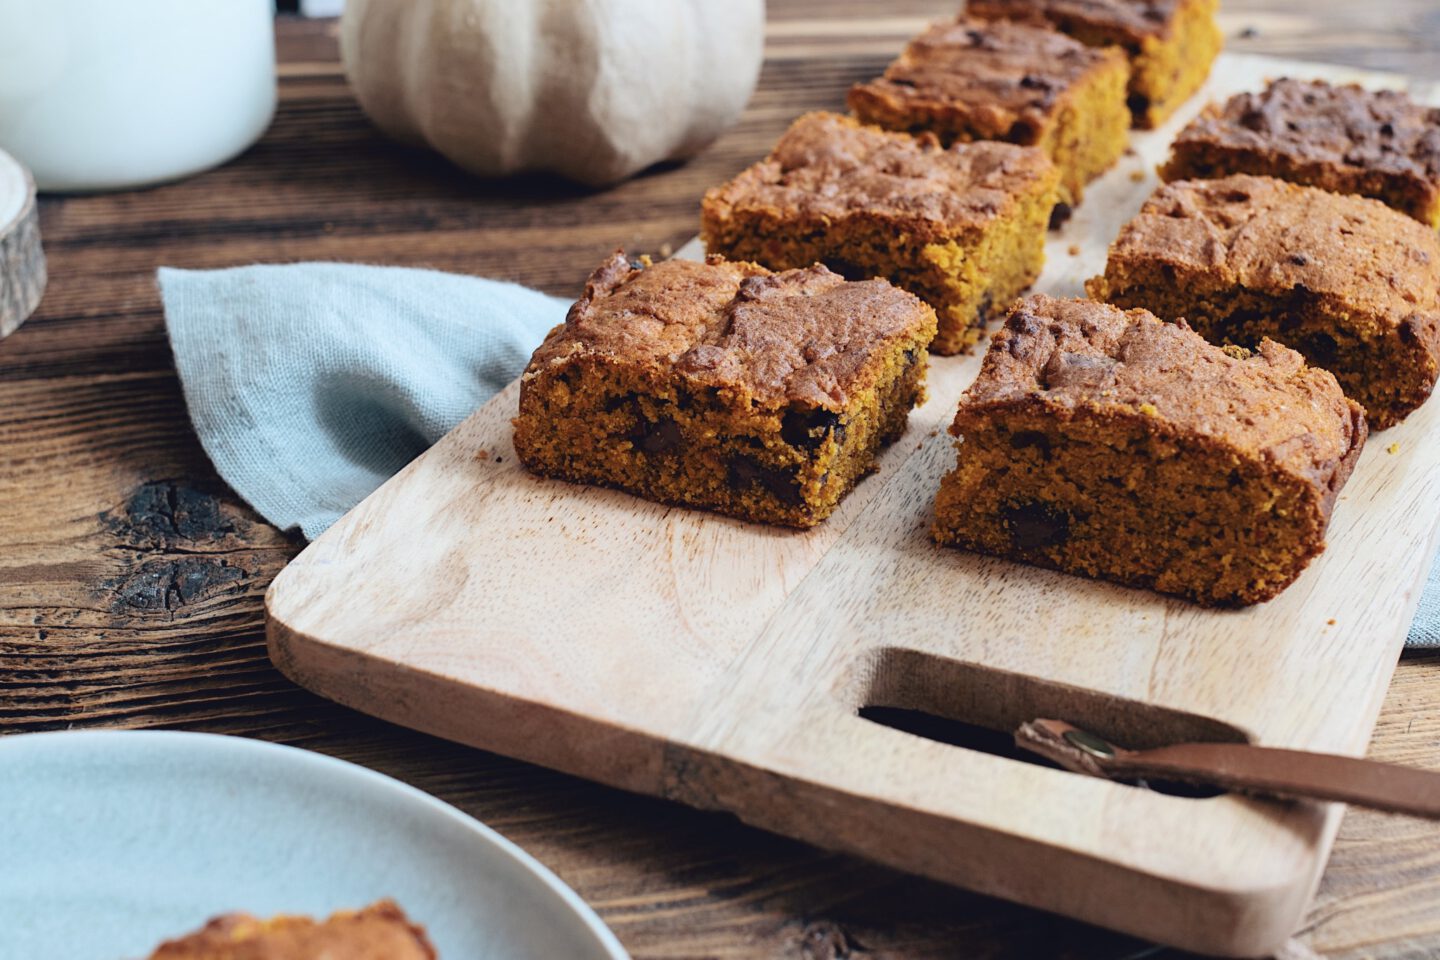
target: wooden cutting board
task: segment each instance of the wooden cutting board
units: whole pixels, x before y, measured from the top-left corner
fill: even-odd
[[[1091,779],[896,729],[894,718],[938,717],[1004,733],[1036,715],[1059,716],[1134,747],[1185,738],[1242,739],[1280,747],[1363,754],[1431,559],[1440,522],[1440,402],[1432,402],[1399,427],[1373,436],[1334,513],[1327,552],[1278,600],[1243,611],[1211,611],[1159,596],[933,546],[927,535],[934,489],[955,458],[945,427],[980,358],[932,358],[929,401],[912,415],[908,432],[829,520],[808,533],[769,528],[528,475],[510,446],[518,388],[514,383],[312,543],[275,581],[267,598],[271,658],[290,678],[322,695],[400,724],[633,790],[735,814],[750,823],[936,878],[1190,949],[1253,956],[1276,948],[1297,925],[1324,863],[1341,814],[1336,805],[1174,796]],[[1094,186],[1064,232],[1052,235],[1040,291],[1070,296],[1103,267],[1106,245],[1157,184],[1152,170],[1203,95],[1162,131],[1133,136],[1134,153]],[[1336,68],[1224,55],[1206,94],[1222,97],[1280,74],[1387,82]],[[1440,103],[1440,89],[1415,89],[1417,98]]]

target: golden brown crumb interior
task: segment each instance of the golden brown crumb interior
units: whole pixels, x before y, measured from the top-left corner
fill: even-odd
[[[937,498],[934,537],[941,543],[1187,597],[1206,605],[1246,605],[1271,598],[1292,581],[1323,548],[1325,520],[1310,488],[1295,478],[1275,472],[1216,441],[1196,436],[1172,436],[1151,427],[1143,410],[1130,417],[1077,415],[1072,419],[1015,411],[984,415],[962,412],[957,468],[944,479]]]
[[[1132,61],[1133,72],[1129,87],[1129,104],[1137,127],[1150,130],[1164,123],[1208,79],[1213,63],[1223,44],[1223,36],[1216,22],[1218,0],[1183,0],[1176,13],[1174,24],[1167,36],[1146,39]]]
[[[1126,94],[1129,72],[1126,61],[1117,58],[1089,75],[1076,86],[1064,103],[1054,123],[1049,126],[1037,145],[1044,149],[1061,172],[1061,201],[1074,206],[1083,201],[1084,186],[1111,168],[1118,160],[1127,145],[1132,116],[1126,105]]]
[[[852,394],[843,410],[808,407],[772,408],[715,387],[693,388],[681,377],[619,363],[574,362],[545,368],[525,385],[515,436],[516,449],[527,466],[540,473],[573,481],[611,486],[660,502],[711,509],[740,518],[797,527],[810,527],[828,516],[859,479],[872,470],[879,449],[903,433],[911,408],[923,398],[926,345],[935,328],[921,324],[912,338],[898,343],[880,359],[877,374]]]

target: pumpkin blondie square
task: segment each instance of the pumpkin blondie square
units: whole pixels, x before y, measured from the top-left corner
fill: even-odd
[[[1132,61],[1127,100],[1136,127],[1148,129],[1158,126],[1203,85],[1224,42],[1215,17],[1219,0],[970,0],[966,12],[985,19],[1012,19],[1046,23],[1090,46],[1120,46]]]
[[[1084,185],[1114,165],[1126,147],[1131,116],[1125,100],[1130,65],[1120,48],[1094,48],[1046,27],[1008,21],[987,21],[963,17],[956,21],[936,23],[912,41],[879,78],[852,86],[847,102],[861,121],[908,133],[933,132],[945,145],[960,141],[997,140],[1043,149],[1060,171],[1062,205],[1057,208],[1057,223],[1082,198]]]
[[[1440,227],[1440,108],[1417,105],[1403,90],[1366,90],[1358,86],[1283,78],[1270,83],[1263,92],[1238,94],[1221,105],[1212,104],[1181,132],[1160,175],[1167,180],[1218,178],[1240,173],[1270,176],[1339,193],[1356,194],[1376,199],[1432,227]]]
[[[536,351],[522,379],[513,443],[522,462],[535,473],[583,483],[612,486],[660,502],[715,510],[741,519],[805,528],[822,521],[875,465],[880,448],[903,434],[911,408],[922,399],[927,345],[935,334],[935,312],[920,300],[882,280],[848,281],[820,265],[774,273],[750,262],[629,261],[619,252],[592,274],[580,299]]]
[[[942,480],[935,507],[934,537],[941,543],[1088,576],[1185,596],[1203,605],[1235,606],[1261,602],[1277,595],[1323,550],[1330,513],[1367,436],[1363,411],[1344,397],[1332,374],[1306,366],[1298,353],[1266,340],[1256,352],[1212,346],[1185,325],[1091,301],[1031,296],[1017,303],[985,356],[981,373],[962,399],[951,431],[958,439],[957,467]]]
[[[1433,230],[1375,200],[1299,186],[1268,177],[1239,175],[1221,179],[1174,182],[1158,190],[1112,244],[1104,275],[1086,284],[1091,296],[1125,307],[1143,307],[1166,319],[1183,318],[1210,341],[1253,347],[1266,336],[1301,352],[1311,364],[1332,372],[1348,396],[1363,405],[1373,430],[1397,423],[1428,398],[1440,373],[1440,239]]]
[[[1046,227],[1057,198],[1058,174],[1041,150],[996,142],[961,143],[946,149],[929,133],[916,138],[861,125],[849,117],[813,112],[797,119],[766,158],[706,195],[702,205],[702,236],[708,252],[777,269],[799,268],[819,261],[848,278],[883,277],[931,304],[938,316],[938,332],[931,349],[947,355],[967,349],[979,339],[991,308],[1000,311],[1037,278],[1043,265]]]
[[[323,957],[351,960],[436,960],[437,955],[424,930],[410,921],[400,907],[390,900],[383,900],[357,911],[341,911],[320,922],[304,916],[281,916],[266,920],[239,913],[216,917],[197,932],[161,945],[148,960],[312,960]]]

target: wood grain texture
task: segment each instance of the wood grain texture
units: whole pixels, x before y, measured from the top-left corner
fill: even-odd
[[[847,84],[878,71],[914,28],[952,9],[945,0],[770,0],[771,32],[760,88],[743,120],[701,157],[596,195],[537,179],[490,185],[468,180],[430,156],[388,144],[369,127],[343,85],[330,23],[281,22],[281,101],[276,123],[262,141],[234,163],[179,184],[131,193],[40,200],[52,284],[37,314],[0,346],[0,730],[11,732],[84,726],[169,726],[255,736],[321,750],[401,777],[484,819],[540,857],[597,908],[637,958],[1126,958],[1179,956],[1137,941],[778,838],[720,816],[638,797],[387,725],[317,699],[286,682],[265,660],[260,595],[299,544],[262,523],[216,479],[188,426],[164,335],[152,270],[158,265],[197,266],[302,258],[363,259],[501,276],[572,296],[592,265],[618,243],[657,255],[693,236],[700,192],[751,162],[804,108],[841,105]],[[1431,826],[1351,810],[1344,822],[1303,939],[1329,956],[1416,958],[1440,954],[1440,832]],[[1385,0],[1359,5],[1332,0],[1226,0],[1223,18],[1231,50],[1284,54],[1440,78],[1440,28],[1429,0]],[[1372,754],[1440,769],[1440,653],[1403,657],[1370,749]]]
[[[46,285],[46,266],[41,245],[35,186],[30,173],[8,154],[0,150],[0,340],[15,331],[31,314],[39,304]]]
[[[1298,924],[1338,824],[1337,810],[1320,805],[1172,798],[943,745],[863,720],[861,707],[904,708],[980,724],[1003,735],[1035,715],[1056,715],[1133,747],[1222,733],[1281,748],[1363,753],[1440,531],[1440,406],[1426,406],[1367,448],[1340,499],[1326,553],[1279,599],[1241,612],[1203,610],[1185,602],[936,547],[928,536],[935,490],[955,459],[946,425],[981,361],[977,356],[931,359],[928,402],[912,413],[909,429],[829,521],[802,535],[533,476],[519,466],[511,442],[517,382],[322,535],[277,577],[267,597],[272,658],[300,684],[369,714],[614,785],[734,813],[746,821],[933,877],[1203,952],[1250,957],[1280,947]],[[1063,297],[1103,270],[1109,242],[1157,186],[1153,172],[1199,99],[1157,132],[1132,136],[1129,157],[1087,189],[1087,201],[1047,244],[1047,267],[1035,289]],[[1317,75],[1314,65],[1224,54],[1201,100],[1225,98],[1278,74]],[[1341,68],[1322,68],[1331,81],[1384,81]],[[1424,83],[1414,91],[1426,103],[1440,95]]]

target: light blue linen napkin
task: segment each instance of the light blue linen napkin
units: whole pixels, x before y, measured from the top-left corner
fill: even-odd
[[[297,528],[311,540],[520,373],[549,328],[563,321],[569,302],[508,283],[417,269],[330,263],[307,263],[196,271],[161,268],[159,280],[168,331],[189,412],[200,440],[222,478],[266,519],[282,529]],[[1440,561],[1438,557],[1408,639],[1409,645],[1440,647]]]
[[[197,271],[161,268],[158,277],[170,341],[190,416],[202,444],[221,477],[273,525],[314,538],[518,375],[547,331],[563,321],[569,302],[509,283],[418,269],[331,263],[305,263]]]
[[[1414,648],[1440,648],[1440,553],[1438,553],[1430,571],[1428,581],[1422,595],[1415,619],[1412,624],[1407,640],[1407,646]]]

